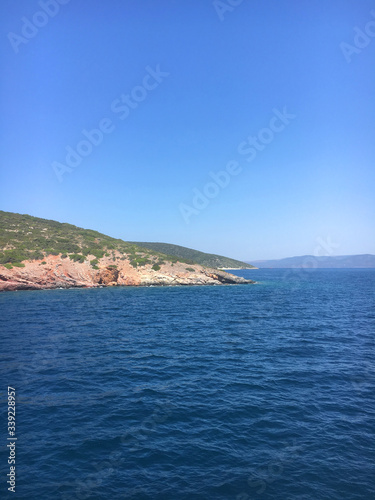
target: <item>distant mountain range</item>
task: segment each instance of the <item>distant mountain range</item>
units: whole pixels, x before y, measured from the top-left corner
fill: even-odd
[[[311,255],[299,256],[275,260],[265,260],[251,261],[251,264],[259,268],[375,268],[375,255],[369,254],[363,254],[359,255],[331,256],[321,256],[317,257]]]

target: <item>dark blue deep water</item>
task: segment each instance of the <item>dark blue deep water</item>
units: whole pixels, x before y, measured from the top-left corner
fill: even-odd
[[[39,499],[107,499],[204,500],[208,499],[337,500],[375,499],[375,461],[374,304],[375,270],[274,270],[237,271],[260,282],[252,286],[116,288],[15,292],[1,294],[1,408],[0,498]],[[17,389],[16,495],[7,492],[6,395],[8,385]]]

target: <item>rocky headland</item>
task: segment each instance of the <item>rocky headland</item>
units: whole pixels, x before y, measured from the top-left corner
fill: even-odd
[[[0,264],[0,291],[30,290],[64,288],[83,287],[87,288],[109,286],[162,286],[185,285],[212,285],[235,284],[249,284],[253,282],[216,269],[205,268],[199,265],[191,265],[188,269],[185,263],[173,263],[167,262],[161,265],[159,270],[152,269],[151,263],[135,269],[128,260],[121,260],[104,257],[99,261],[98,269],[94,269],[90,264],[90,255],[85,263],[75,262],[69,259],[58,256],[50,255],[41,260],[23,261],[24,267],[15,267],[8,269]]]
[[[30,290],[79,287],[134,286],[151,286],[246,284],[253,282],[222,271],[207,265],[203,265],[189,258],[191,250],[171,245],[167,246],[173,251],[178,248],[177,254],[171,255],[152,249],[111,237],[93,230],[80,228],[72,225],[26,215],[0,211],[0,291]],[[228,258],[195,252],[205,262],[215,262],[218,258],[228,263]]]

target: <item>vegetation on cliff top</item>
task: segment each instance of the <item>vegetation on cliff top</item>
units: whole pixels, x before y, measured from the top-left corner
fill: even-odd
[[[93,268],[97,268],[98,260],[105,256],[115,259],[129,259],[132,266],[136,267],[153,264],[153,270],[158,270],[162,264],[180,262],[188,264],[196,264],[195,260],[187,256],[174,254],[169,255],[157,250],[141,247],[140,245],[113,238],[93,230],[79,228],[73,225],[35,217],[28,215],[17,214],[9,212],[0,211],[0,264],[10,267],[18,264],[26,260],[42,260],[48,255],[59,255],[77,262],[84,262],[90,255],[96,258],[89,261]],[[121,254],[120,258],[115,252]]]
[[[237,268],[250,269],[255,267],[247,263],[215,254],[210,254],[177,245],[162,243],[140,242],[132,242],[135,244],[148,249],[174,256],[180,259],[187,259],[195,262],[203,266],[214,268],[234,269]]]
[[[39,260],[48,255],[57,255],[62,254],[62,258],[69,258],[77,262],[82,262],[90,255],[99,259],[106,255],[115,258],[115,251],[119,252],[123,259],[128,258],[132,266],[137,267],[148,263],[181,262],[192,264],[190,260],[179,259],[174,256],[168,256],[148,249],[142,248],[137,245],[113,238],[93,230],[79,228],[73,225],[35,217],[28,215],[24,215],[0,211],[0,264],[9,264],[14,265],[25,260]],[[94,267],[99,261],[94,259],[90,262]]]

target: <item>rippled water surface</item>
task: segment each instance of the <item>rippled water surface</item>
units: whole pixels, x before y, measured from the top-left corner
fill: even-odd
[[[375,270],[250,270],[236,273],[259,281],[253,286],[117,288],[14,292],[0,294],[2,379],[0,414],[2,430],[1,475],[1,497],[7,497],[6,409],[5,396],[8,384],[17,390],[17,492],[14,499],[185,499],[370,500],[375,498],[375,478],[374,298]]]

